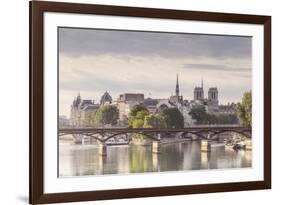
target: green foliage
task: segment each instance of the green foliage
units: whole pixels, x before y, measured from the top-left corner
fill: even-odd
[[[119,111],[117,107],[112,105],[107,105],[99,108],[95,113],[95,115],[94,120],[97,125],[103,125],[101,126],[108,124],[112,125],[116,125],[119,117]]]
[[[144,124],[143,127],[146,128],[165,128],[167,127],[166,120],[165,116],[163,114],[155,115],[152,114],[145,116],[144,120]]]
[[[234,114],[221,114],[217,116],[215,116],[215,123],[212,124],[237,124],[238,122],[237,116]],[[209,121],[212,122],[212,120]]]
[[[144,119],[148,114],[149,116],[149,112],[145,110],[141,110],[143,111],[138,111],[135,116],[134,118],[139,119],[145,120]]]
[[[208,116],[206,112],[205,108],[202,104],[202,106],[194,106],[191,110],[189,114],[191,115],[192,119],[196,120],[197,124],[207,124],[209,118],[210,121],[213,117],[214,116]]]
[[[245,92],[242,99],[242,103],[240,103],[238,104],[236,112],[238,117],[239,118],[242,125],[246,127],[251,127],[252,125],[252,96],[251,91],[249,92]]]
[[[236,115],[232,114],[218,114],[220,115],[209,114],[207,113],[204,106],[197,106],[192,108],[189,114],[193,117],[191,118],[197,121],[195,122],[198,124],[237,124],[238,122]]]
[[[142,104],[138,104],[138,105],[133,106],[132,110],[131,108],[130,116],[134,117],[135,116],[136,116],[138,112],[143,111],[147,111],[148,112],[147,108],[143,105]]]
[[[184,118],[182,114],[178,109],[179,108],[168,108],[163,111],[162,114],[166,122],[167,129],[168,128],[183,128],[184,126]]]
[[[84,125],[87,126],[93,126],[95,122],[94,123],[95,117],[95,111],[90,111],[92,112],[86,112],[85,117]]]
[[[135,106],[134,106],[131,112],[131,115],[129,119],[129,124],[131,128],[141,128],[139,127],[148,128],[182,128],[184,125],[184,120],[183,116],[180,111],[176,108],[170,108],[166,109],[162,112],[159,114],[149,114],[148,110],[142,105],[137,105]]]
[[[142,128],[144,124],[144,120],[142,119],[134,119],[132,122],[132,128]]]
[[[129,126],[132,128],[142,128],[143,126],[144,120],[147,115],[149,115],[149,112],[146,110],[141,110],[137,112],[137,114],[136,112],[134,116],[130,116],[129,119]]]

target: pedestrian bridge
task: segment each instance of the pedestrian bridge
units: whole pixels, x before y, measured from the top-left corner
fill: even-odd
[[[91,137],[103,143],[112,138],[119,136],[131,134],[140,134],[149,138],[153,141],[160,141],[162,137],[168,136],[171,137],[179,136],[180,135],[186,137],[195,136],[199,139],[218,139],[219,134],[228,133],[234,133],[251,138],[251,128],[244,127],[235,125],[205,125],[201,126],[192,126],[184,128],[124,128],[89,128],[91,127],[83,128],[59,128],[59,136],[68,135],[79,136],[77,135]]]

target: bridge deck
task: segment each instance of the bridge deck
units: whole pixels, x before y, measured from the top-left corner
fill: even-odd
[[[191,126],[193,127],[181,128],[89,128],[61,128],[60,127],[59,132],[69,133],[92,132],[133,132],[137,131],[140,132],[142,131],[147,132],[178,132],[197,131],[223,131],[227,130],[232,131],[238,130],[243,131],[251,131],[251,128],[244,127],[240,126]]]

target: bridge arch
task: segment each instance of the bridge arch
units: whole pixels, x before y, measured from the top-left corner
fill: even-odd
[[[184,131],[183,133],[184,135],[189,134],[191,134],[197,136],[199,139],[204,138],[204,135],[200,132],[186,131],[188,132]]]
[[[157,134],[155,133],[151,133],[151,134],[140,132],[135,131],[137,132],[130,132],[126,131],[126,132],[117,133],[113,134],[108,137],[105,138],[104,141],[105,142],[114,137],[119,136],[117,135],[128,134],[140,134],[154,141],[159,141],[159,140],[158,138],[153,136],[153,134]]]
[[[251,138],[251,133],[250,133],[246,131],[232,130],[224,130],[220,131],[217,131],[211,134],[210,135],[211,140],[214,136],[225,133],[230,132],[239,134],[245,136],[249,138]]]

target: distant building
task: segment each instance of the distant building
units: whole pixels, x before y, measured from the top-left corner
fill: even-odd
[[[191,116],[189,114],[190,110],[190,106],[188,103],[188,101],[184,100],[182,95],[180,93],[179,78],[177,73],[175,92],[175,95],[172,94],[168,100],[163,100],[165,99],[159,100],[159,101],[157,105],[157,111],[160,112],[164,110],[165,109],[174,107],[178,108],[180,112],[181,112],[184,118],[184,126],[187,126],[193,123]]]
[[[121,94],[119,97],[118,101],[121,102],[137,102],[142,103],[144,100],[144,94],[132,93],[123,93],[125,94]]]
[[[157,111],[157,106],[159,102],[159,101],[158,99],[146,98],[144,101],[143,105],[147,108],[150,113],[156,113]]]
[[[218,93],[218,89],[215,87],[211,88],[209,88],[208,95],[207,108],[207,112],[219,112],[219,108]]]
[[[174,103],[175,104],[182,104],[183,102],[183,97],[184,96],[180,95],[179,83],[178,76],[178,72],[177,75],[176,82],[175,95],[172,94],[170,97],[170,102]]]
[[[219,114],[234,114],[236,113],[237,105],[238,104],[232,103],[231,104],[223,105],[219,105]]]
[[[82,100],[80,94],[80,92],[77,97],[74,100],[71,106],[70,122],[70,126],[75,127],[79,127],[88,126],[87,119],[87,114],[93,112],[97,110],[100,106],[99,104],[95,104],[94,100]]]
[[[194,88],[194,92],[193,93],[194,97],[194,101],[203,101],[204,99],[204,90],[203,85],[203,81],[202,79],[201,87],[198,87],[198,86]]]
[[[100,101],[100,105],[102,105],[111,104],[112,102],[112,98],[108,92],[106,91],[102,96]]]
[[[225,114],[235,114],[236,110],[236,104],[234,103],[229,104],[225,105],[220,105],[219,102],[219,94],[218,89],[217,87],[213,87],[209,88],[208,92],[208,96],[206,99],[204,96],[203,80],[201,86],[202,87],[195,87],[194,90],[194,100],[190,102],[190,105],[191,107],[199,105],[203,105],[205,108],[207,113],[216,115]]]
[[[99,107],[112,104],[118,108],[119,112],[119,119],[118,124],[121,126],[127,126],[130,113],[133,107],[140,104],[144,105],[148,110],[149,112],[153,114],[161,112],[167,109],[177,107],[182,114],[184,118],[184,126],[186,127],[191,125],[195,123],[189,114],[192,108],[198,106],[204,106],[207,113],[218,115],[223,114],[235,114],[236,108],[236,104],[220,105],[219,102],[219,92],[217,87],[210,87],[208,90],[208,94],[206,98],[204,95],[203,79],[200,86],[196,86],[193,91],[193,100],[188,101],[187,99],[184,99],[182,94],[180,93],[179,77],[177,73],[176,80],[175,93],[170,95],[172,96],[163,99],[145,98],[144,94],[140,93],[128,93],[120,94],[118,98],[113,101],[113,99],[110,94],[106,91],[101,97],[99,104],[97,104],[92,100],[82,100],[79,93],[71,105],[71,112],[70,119],[68,123],[69,125],[74,127],[87,126],[87,115],[88,113],[96,111]],[[67,124],[67,120],[63,118],[60,119],[60,124],[63,125]]]
[[[133,106],[140,104],[143,104],[144,100],[144,94],[132,93],[123,93],[125,94],[121,94],[117,100],[117,102],[116,103],[119,110],[119,117],[121,122],[123,121],[127,121],[131,110]]]
[[[155,114],[153,113],[161,112],[166,109],[169,108],[176,107],[176,104],[171,102],[170,99],[157,99],[147,98],[146,100],[145,98],[143,105],[147,108],[149,112]]]

